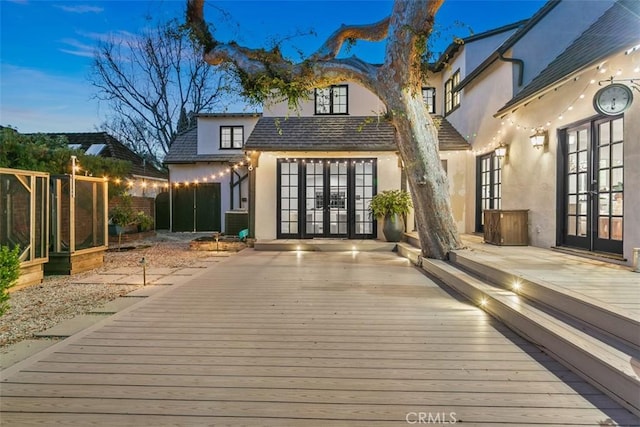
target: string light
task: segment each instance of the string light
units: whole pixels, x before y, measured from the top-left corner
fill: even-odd
[[[552,125],[554,121],[563,121],[567,112],[573,111],[577,103],[586,98],[585,93],[589,90],[590,86],[596,83],[597,79],[590,79],[586,85],[582,89],[577,97],[567,104],[568,105],[555,115],[555,119],[548,119],[534,125],[519,122],[512,118],[508,118],[502,117],[500,124],[501,128],[497,130],[495,135],[491,139],[492,143],[478,150],[472,150],[473,155],[481,155],[493,151],[503,142],[502,140],[506,133],[505,126],[520,131],[533,132],[539,130],[546,130]],[[604,70],[607,70],[601,66],[596,68],[595,72],[596,76]],[[570,81],[575,82],[580,79],[575,78]],[[618,71],[622,74],[622,69]]]

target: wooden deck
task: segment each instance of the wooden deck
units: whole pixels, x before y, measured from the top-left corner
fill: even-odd
[[[613,307],[617,307],[627,312],[637,320],[640,316],[640,274],[632,273],[630,267],[540,248],[532,247],[514,247],[498,246],[482,243],[482,239],[475,236],[465,235],[463,239],[469,250],[473,251],[475,257],[486,262],[491,265],[496,265],[506,270],[518,273],[524,277],[530,277],[547,282],[572,292],[582,294],[585,298],[602,302]]]
[[[188,283],[173,286],[52,347],[0,373],[0,420],[3,425],[139,425],[380,426],[419,424],[465,422],[461,425],[637,425],[640,420],[477,308],[445,292],[403,259],[389,253],[321,252],[308,253],[258,252],[247,250],[207,269]]]

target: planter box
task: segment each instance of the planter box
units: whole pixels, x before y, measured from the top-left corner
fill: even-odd
[[[10,292],[14,290],[32,285],[41,283],[43,281],[44,273],[44,264],[46,260],[43,259],[42,262],[25,266],[21,265],[20,268],[20,276],[17,282],[14,286],[9,289]]]
[[[50,253],[49,257],[49,261],[45,266],[44,270],[46,274],[57,274],[68,275],[75,274],[93,269],[102,266],[104,261],[104,254],[108,247],[103,247],[95,248],[73,253]]]

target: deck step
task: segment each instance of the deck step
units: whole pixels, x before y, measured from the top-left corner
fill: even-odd
[[[518,285],[517,293],[527,298],[559,311],[591,326],[633,348],[640,352],[640,321],[631,313],[619,307],[615,307],[602,301],[597,301],[582,294],[553,284],[538,278],[523,275],[504,270],[483,261],[482,257],[466,252],[459,252],[453,251],[450,255],[451,263],[481,279],[509,290],[513,289],[514,284]]]
[[[536,344],[569,368],[634,413],[640,416],[640,403],[638,397],[640,386],[640,363],[634,351],[626,352],[609,344],[586,331],[574,326],[561,317],[553,315],[530,302],[523,296],[509,290],[497,287],[458,268],[444,261],[418,258],[418,262],[426,272],[460,293],[527,339]],[[408,245],[402,243],[398,248],[399,255],[416,252]]]
[[[335,252],[357,251],[358,252],[390,252],[395,250],[396,243],[376,240],[359,240],[337,239],[302,239],[298,240],[274,240],[256,241],[253,248],[258,251],[312,251]]]

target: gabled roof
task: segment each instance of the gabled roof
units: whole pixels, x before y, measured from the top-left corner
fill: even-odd
[[[610,55],[620,52],[636,45],[640,44],[640,0],[620,0],[610,8],[555,59],[536,77],[498,111],[498,115],[540,93],[550,86],[572,77],[575,73],[597,64]]]
[[[528,22],[528,20],[523,20],[500,27],[459,39],[459,43],[455,41],[448,45],[444,52],[441,54],[436,62],[430,65],[430,70],[437,72],[443,69],[444,67],[449,61],[458,51],[461,47],[469,43],[509,31],[520,28]]]
[[[97,151],[101,157],[108,157],[131,162],[131,173],[135,175],[142,176],[165,179],[167,178],[167,174],[161,171],[138,155],[115,138],[106,132],[89,132],[87,133],[63,133],[47,134],[53,136],[63,136],[67,138],[69,145],[73,144],[78,146],[84,151],[90,150]],[[104,148],[99,146],[104,144]],[[93,154],[91,151],[87,154]]]
[[[197,127],[194,127],[176,136],[164,160],[164,164],[174,164],[193,163],[201,161],[204,162],[223,162],[236,163],[243,160],[245,156],[243,153],[215,154],[202,154],[198,155],[197,150]]]
[[[395,134],[395,128],[388,122],[375,117],[343,116],[313,116],[309,117],[264,117],[259,120],[245,145],[246,149],[262,151],[396,151]],[[434,115],[434,122],[438,129],[440,141],[440,150],[467,150],[471,147],[447,120],[441,117]]]
[[[530,18],[515,32],[506,40],[486,59],[477,67],[465,76],[463,80],[453,89],[456,90],[460,90],[470,83],[474,79],[492,64],[499,59],[523,37],[545,16],[555,7],[560,3],[560,0],[550,0]]]

